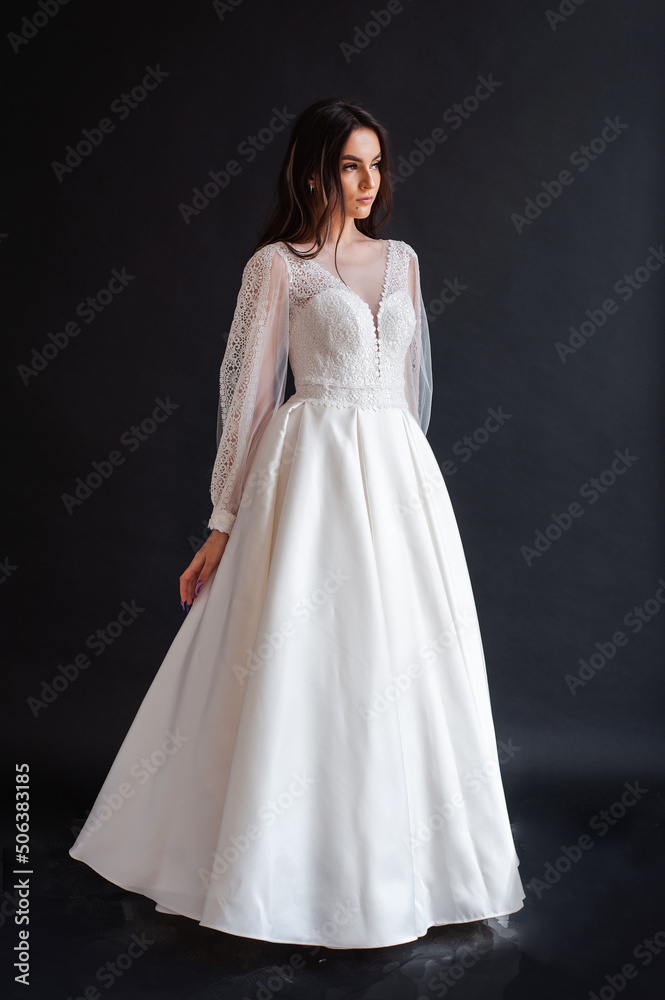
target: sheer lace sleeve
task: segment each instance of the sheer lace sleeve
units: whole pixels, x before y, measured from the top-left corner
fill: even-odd
[[[210,493],[214,509],[207,526],[230,534],[237,514],[244,485],[260,438],[273,413],[284,400],[288,361],[289,309],[289,286],[287,265],[272,243],[259,249],[246,263],[220,372],[217,436],[218,448],[212,474]]]
[[[417,254],[409,245],[405,244],[410,256],[408,268],[408,277],[409,289],[416,317],[416,329],[406,357],[405,386],[406,396],[410,411],[418,421],[423,432],[426,433],[429,425],[432,399],[432,375],[431,352],[428,323],[420,285],[420,272]]]

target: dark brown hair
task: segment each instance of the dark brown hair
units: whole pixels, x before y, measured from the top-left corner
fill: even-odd
[[[381,182],[367,218],[355,220],[356,228],[370,238],[377,239],[376,231],[388,222],[392,209],[392,193],[390,181],[389,144],[387,131],[369,112],[359,105],[336,98],[328,98],[317,102],[302,111],[294,123],[277,182],[274,205],[264,226],[254,252],[264,246],[281,240],[291,243],[316,243],[316,248],[308,252],[292,251],[303,258],[315,257],[327,239],[333,216],[345,203],[340,171],[342,149],[351,133],[360,128],[372,129],[376,134],[381,148],[380,174]],[[308,177],[313,174],[317,182],[315,191],[319,198],[315,198],[309,188]],[[322,199],[323,209],[316,210]]]

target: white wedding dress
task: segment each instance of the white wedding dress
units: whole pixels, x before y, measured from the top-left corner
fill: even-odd
[[[415,940],[432,925],[473,921],[519,911],[525,898],[502,786],[482,643],[463,547],[443,477],[426,437],[432,388],[428,333],[416,254],[408,243],[386,240],[377,311],[318,260],[302,260],[283,242],[263,246],[246,266],[221,371],[219,445],[212,480],[213,513],[209,525],[230,532],[223,559],[202,589],[166,653],[70,854],[120,886],[152,898],[160,911],[182,914],[219,931],[269,941],[342,948],[380,947]],[[346,281],[366,288],[368,273],[345,267]],[[297,392],[284,402],[287,357]]]

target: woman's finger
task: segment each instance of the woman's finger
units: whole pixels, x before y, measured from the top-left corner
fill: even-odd
[[[180,583],[180,595],[181,605],[185,611],[193,601],[194,595],[194,590],[201,570],[205,564],[205,556],[199,552],[194,557],[190,564],[179,579]]]
[[[227,533],[221,533],[215,532],[196,554],[185,571],[180,577],[180,600],[181,606],[185,612],[189,611],[194,601],[207,581],[210,575],[220,562],[229,537]]]

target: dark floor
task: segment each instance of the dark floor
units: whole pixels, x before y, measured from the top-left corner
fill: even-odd
[[[32,960],[30,988],[15,986],[15,995],[36,1000],[201,1000],[270,1000],[274,997],[385,1000],[430,1000],[447,996],[459,1000],[550,1000],[602,1000],[665,997],[665,871],[663,794],[654,781],[643,777],[619,805],[633,774],[610,781],[547,788],[524,779],[509,786],[508,799],[526,898],[523,910],[501,921],[433,928],[418,941],[384,949],[334,950],[271,944],[216,932],[186,918],[157,913],[151,900],[120,889],[68,855],[75,829],[84,819],[85,806],[77,818],[70,805],[51,810],[52,827],[33,843],[34,888],[30,920]],[[0,936],[14,947],[17,931],[13,921],[10,864],[6,864]],[[573,849],[585,832],[587,850]],[[125,957],[132,940],[134,956]]]

